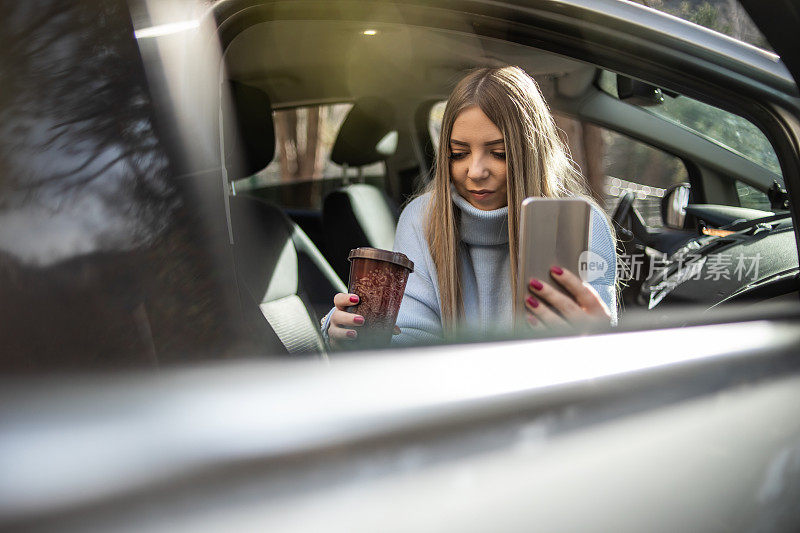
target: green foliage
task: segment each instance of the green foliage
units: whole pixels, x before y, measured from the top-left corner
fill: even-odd
[[[644,109],[675,122],[713,141],[723,145],[729,149],[779,175],[781,171],[776,153],[766,137],[755,125],[740,116],[686,97],[666,97],[664,104]]]
[[[681,17],[691,21],[697,24],[722,33],[731,35],[731,25],[726,22],[718,6],[713,5],[706,1],[696,7],[692,8],[688,2],[684,1],[681,5]]]
[[[770,50],[769,44],[751,20],[741,5],[737,2],[730,2],[726,0],[633,0],[633,1],[670,14],[767,50]]]

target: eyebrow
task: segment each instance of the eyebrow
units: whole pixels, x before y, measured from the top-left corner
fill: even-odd
[[[484,143],[484,146],[487,146],[504,143],[504,139],[500,138],[502,139],[498,139]],[[469,146],[469,143],[462,141],[451,139],[449,143],[461,146]]]

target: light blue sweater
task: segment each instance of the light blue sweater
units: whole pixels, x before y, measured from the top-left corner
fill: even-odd
[[[512,295],[509,281],[510,271],[508,243],[508,207],[487,212],[477,209],[453,191],[454,202],[461,212],[459,233],[462,241],[459,255],[465,322],[472,334],[508,333],[512,327]],[[401,215],[397,226],[394,249],[405,254],[414,262],[415,268],[409,278],[397,322],[403,333],[393,338],[394,344],[411,344],[440,341],[443,337],[439,291],[435,268],[426,241],[424,228],[430,195],[426,193],[409,203]],[[616,263],[615,244],[604,216],[594,207],[591,217],[590,250],[602,256],[610,267],[605,276],[590,283],[612,312],[612,323],[616,323],[616,298],[615,285]]]
[[[509,333],[513,325],[508,242],[508,207],[486,212],[475,208],[453,190],[454,203],[461,212],[459,233],[461,238],[459,255],[465,323],[473,336]],[[393,250],[405,253],[414,263],[414,271],[409,277],[397,321],[402,333],[393,337],[392,342],[397,345],[439,342],[443,339],[440,299],[436,270],[426,241],[424,229],[430,194],[426,194],[412,200],[403,211],[398,222]],[[597,208],[593,207],[591,216],[590,251],[601,255],[610,267],[605,276],[590,282],[612,312],[611,324],[615,324],[617,319],[615,283],[616,269],[615,244],[605,217]],[[327,314],[321,326],[326,337],[331,314]]]

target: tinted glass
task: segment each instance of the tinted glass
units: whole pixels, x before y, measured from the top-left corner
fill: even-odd
[[[155,366],[198,359],[226,357],[237,351],[241,340],[231,293],[232,279],[227,278],[212,247],[218,240],[205,230],[209,215],[198,192],[207,178],[218,188],[219,172],[180,179],[158,128],[160,116],[155,115],[126,2],[98,0],[75,3],[49,1],[10,3],[0,19],[0,56],[5,87],[0,98],[0,352],[3,372]]]

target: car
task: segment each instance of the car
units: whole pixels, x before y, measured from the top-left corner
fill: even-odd
[[[790,1],[741,1],[775,50],[771,53],[646,7],[622,0],[412,1],[223,0],[218,2],[89,0],[67,6],[51,0],[6,5],[0,34],[2,66],[9,88],[0,99],[0,348],[0,527],[9,530],[385,530],[796,531],[800,488],[798,232],[793,218],[800,208],[800,65],[793,31],[800,21]],[[577,335],[562,331],[546,337],[464,338],[448,344],[356,352],[329,352],[320,333],[319,320],[345,285],[347,249],[362,244],[391,247],[397,213],[429,176],[443,102],[455,81],[470,67],[516,63],[537,79],[580,168],[614,221],[623,256],[620,324]]]

